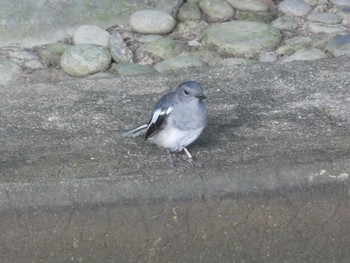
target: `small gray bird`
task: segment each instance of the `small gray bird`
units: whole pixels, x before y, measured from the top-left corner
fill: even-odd
[[[192,155],[189,152],[185,147],[195,141],[201,134],[207,122],[207,111],[203,100],[207,98],[203,93],[202,87],[199,83],[192,81],[186,81],[179,85],[175,92],[168,93],[161,98],[155,106],[149,123],[127,132],[123,134],[123,137],[134,137],[146,134],[145,135],[145,139],[154,143],[158,146],[166,149],[169,157],[170,164],[173,168],[173,165],[170,152],[178,152],[184,150],[188,157],[189,161],[193,161]]]

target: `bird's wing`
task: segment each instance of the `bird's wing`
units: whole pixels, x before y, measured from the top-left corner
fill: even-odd
[[[152,117],[149,122],[147,128],[145,139],[146,140],[160,130],[162,125],[171,112],[172,112],[173,108],[174,107],[167,103],[166,102],[163,106],[159,107],[154,110]]]

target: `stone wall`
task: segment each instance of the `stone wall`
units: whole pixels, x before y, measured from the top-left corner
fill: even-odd
[[[1,0],[0,16],[1,20],[0,25],[0,47],[19,43],[23,46],[31,47],[35,45],[56,42],[64,39],[70,36],[73,31],[79,26],[85,24],[91,24],[106,28],[116,25],[127,25],[128,17],[134,11],[142,9],[157,9],[172,13],[181,4],[182,0],[108,0],[78,0],[74,1],[58,0],[54,1],[34,0]]]

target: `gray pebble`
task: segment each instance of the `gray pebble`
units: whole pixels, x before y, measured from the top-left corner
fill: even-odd
[[[53,44],[48,44],[41,46],[41,47],[38,51],[38,56],[41,61],[48,66],[52,66],[56,68],[60,68],[60,60],[61,56],[64,52],[67,49],[72,46],[70,44],[62,43],[51,43]]]
[[[164,38],[160,35],[142,35],[136,39],[138,40],[136,41],[143,43],[149,42],[161,39]]]
[[[347,32],[347,28],[343,25],[339,24],[335,25],[330,25],[321,23],[317,23],[313,22],[308,25],[308,28],[311,32],[316,33],[335,34],[341,33],[345,33]]]
[[[348,35],[341,35],[335,36],[331,39],[326,47],[327,52],[329,52],[332,56],[336,57],[347,56],[345,57],[350,57],[350,34],[346,34]]]
[[[338,10],[338,14],[343,18],[342,23],[345,25],[350,25],[350,7],[339,7]]]
[[[199,6],[202,11],[207,17],[210,22],[219,22],[226,21],[230,19],[234,16],[234,10],[228,3],[223,0],[204,0],[199,3]]]
[[[108,47],[110,50],[112,57],[115,62],[119,62],[124,61],[133,62],[133,54],[131,50],[127,47],[122,36],[119,33],[115,32],[110,36],[109,40]]]
[[[155,65],[154,68],[156,71],[161,72],[173,70],[177,70],[191,68],[206,67],[206,64],[199,59],[198,57],[184,56],[178,56],[165,60]]]
[[[307,18],[310,21],[322,23],[327,24],[337,24],[341,23],[342,19],[342,18],[340,15],[332,13],[315,13],[308,15]]]
[[[18,51],[14,51],[10,53],[9,52],[9,57],[24,61],[33,60],[38,58],[39,57],[35,54],[31,52],[23,50],[16,50]]]
[[[109,68],[111,61],[111,55],[108,49],[102,46],[98,45],[84,44],[75,45],[65,51],[61,57],[61,66],[63,70],[67,73],[72,76],[85,76],[99,72],[107,70]]]
[[[269,10],[268,6],[264,3],[258,0],[243,0],[245,1],[239,0],[226,0],[231,6],[237,9],[241,10],[257,12],[265,12]]]
[[[33,60],[29,60],[24,62],[24,66],[31,69],[36,70],[40,69],[44,69],[45,67],[39,60],[35,59]]]
[[[310,5],[306,3],[302,0],[283,0],[279,5],[279,10],[285,13],[286,14],[297,16],[303,16],[307,14],[312,8]]]
[[[165,12],[156,10],[141,10],[134,13],[130,16],[129,23],[132,29],[138,33],[149,34],[167,34],[171,32],[175,27],[176,23],[173,17],[169,14]]]
[[[350,0],[331,0],[332,3],[339,6],[343,6],[350,7]]]
[[[11,84],[9,83],[15,82],[16,78],[23,72],[22,68],[10,59],[9,58],[1,57],[0,58],[0,85]]]
[[[146,54],[156,58],[165,59],[167,59],[177,55],[184,51],[186,47],[182,44],[170,39],[162,38],[157,40],[144,43],[137,49],[136,54],[137,52],[137,57],[141,57],[143,55],[141,54]]]
[[[182,22],[188,20],[200,20],[201,18],[201,12],[199,7],[197,3],[189,2],[185,2],[180,8],[178,13],[177,16],[179,21]]]
[[[215,50],[221,55],[236,56],[246,56],[251,57],[257,53],[271,49],[275,47],[280,43],[282,36],[278,29],[269,25],[257,22],[243,21],[231,21],[214,26],[208,29],[205,37],[203,38],[202,43],[206,46]]]
[[[286,15],[284,15],[272,21],[271,25],[282,31],[291,31],[298,27],[298,22],[296,18],[292,16]]]
[[[97,26],[91,25],[84,25],[80,27],[74,32],[73,36],[73,40],[74,44],[91,44],[100,45],[106,47],[108,46],[109,39],[110,37],[109,33],[105,30]]]
[[[316,48],[307,48],[305,49],[297,50],[295,53],[288,57],[284,59],[283,58],[283,62],[299,61],[316,60],[329,57],[321,50]]]
[[[150,66],[148,65],[141,65],[128,62],[122,62],[120,63],[114,63],[111,70],[115,71],[120,75],[130,76],[131,75],[148,74],[157,72]]]

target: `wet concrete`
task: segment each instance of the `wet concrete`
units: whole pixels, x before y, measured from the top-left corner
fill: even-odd
[[[103,80],[78,80],[56,83],[0,87],[1,138],[0,157],[0,249],[3,262],[348,262],[350,238],[349,191],[348,177],[350,169],[350,63],[347,58],[321,61],[284,64],[264,64],[186,72]],[[151,144],[143,143],[142,139],[124,140],[120,136],[122,132],[146,121],[155,101],[164,93],[173,89],[181,80],[195,79],[204,84],[210,118],[203,136],[188,149],[203,163],[203,168],[196,168],[182,161],[181,154],[174,156],[176,165],[183,168],[183,173],[169,170],[164,152]]]

